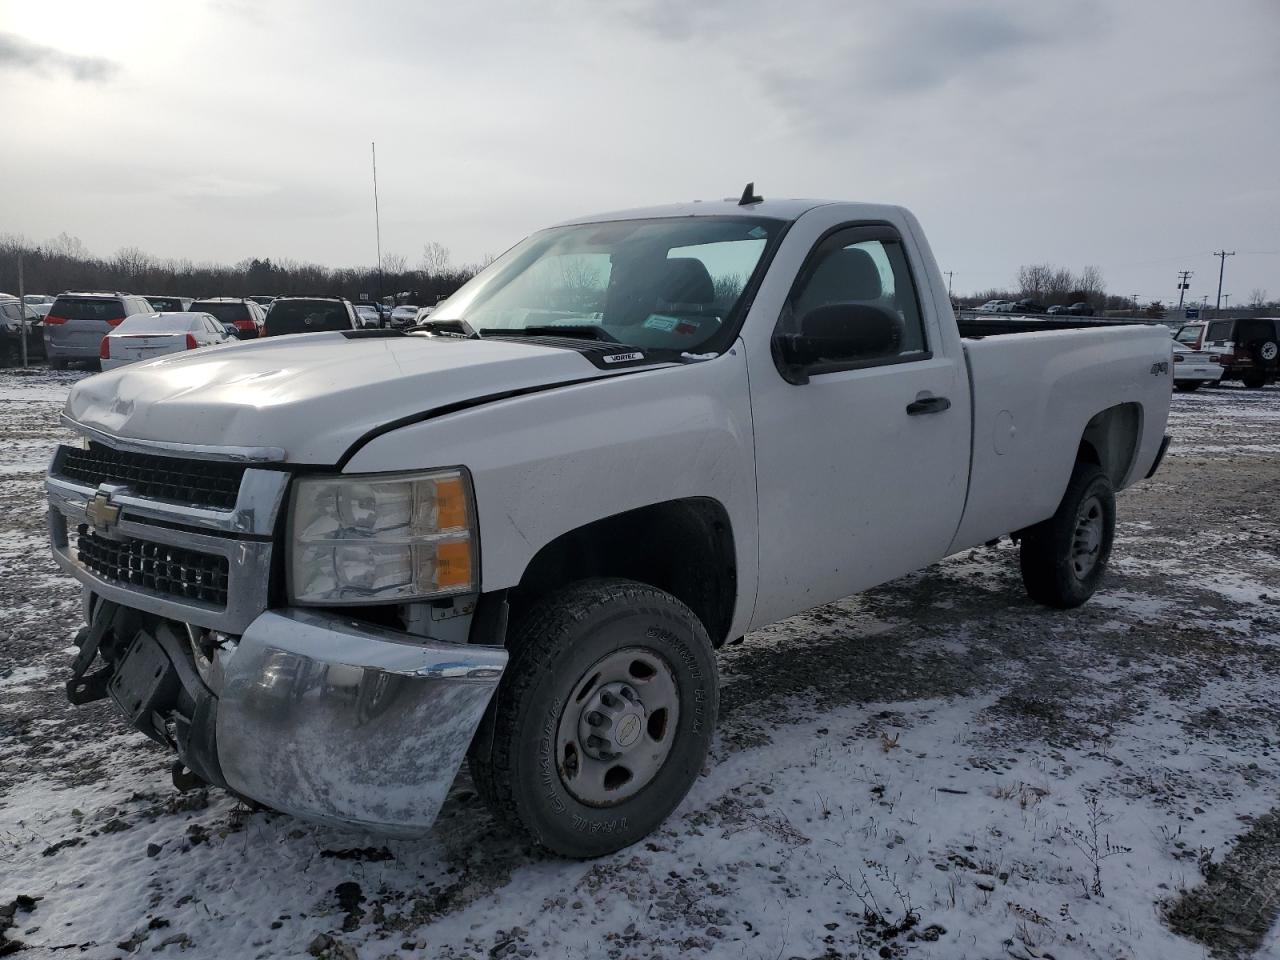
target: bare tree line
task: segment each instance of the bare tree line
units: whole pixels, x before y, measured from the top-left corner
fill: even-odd
[[[124,247],[108,258],[93,256],[79,238],[64,233],[38,244],[16,235],[0,235],[0,290],[16,294],[19,255],[23,265],[25,292],[56,294],[65,290],[118,290],[132,293],[197,297],[267,295],[340,295],[353,299],[409,293],[416,302],[429,305],[455,291],[484,265],[453,265],[448,248],[436,241],[425,244],[417,265],[410,266],[408,257],[395,253],[384,255],[381,273],[376,266],[333,268],[286,258],[248,258],[233,265],[156,257],[136,247]]]

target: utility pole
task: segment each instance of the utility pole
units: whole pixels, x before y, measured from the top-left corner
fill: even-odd
[[[946,271],[945,274],[948,280],[948,295],[949,299],[951,298],[952,288],[952,283],[953,271]]]
[[[384,293],[383,288],[383,276],[380,246],[380,220],[378,202],[376,166],[376,142],[371,142],[373,189],[375,212],[375,220],[378,278],[378,296],[379,310],[381,310]]]
[[[1229,310],[1229,301],[1231,294],[1228,293],[1223,295],[1224,308]]]
[[[1183,299],[1186,291],[1189,287],[1189,278],[1194,272],[1187,270],[1179,271],[1179,298],[1178,307],[1180,310],[1183,306]]]
[[[1136,293],[1132,294],[1133,309],[1136,315],[1139,308],[1138,297],[1140,296]]]
[[[1220,270],[1218,290],[1218,295],[1215,304],[1215,316],[1220,306],[1222,295],[1223,274],[1224,270],[1226,257],[1235,255],[1234,251],[1228,252],[1224,250],[1213,253],[1220,258]]]

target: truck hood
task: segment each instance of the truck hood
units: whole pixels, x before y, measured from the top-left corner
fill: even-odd
[[[276,338],[185,353],[89,377],[73,387],[65,408],[66,415],[79,423],[119,437],[172,443],[284,449],[286,463],[336,464],[361,436],[397,420],[492,395],[569,383],[601,376],[602,372],[575,351],[506,341],[417,336],[350,339],[342,333],[322,333]]]

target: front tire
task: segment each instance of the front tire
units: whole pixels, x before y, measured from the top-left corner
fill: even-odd
[[[478,792],[500,818],[518,827],[544,848],[570,858],[591,858],[608,854],[641,840],[660,825],[685,796],[701,770],[711,742],[718,704],[718,680],[712,645],[701,622],[683,603],[659,589],[630,580],[602,579],[575,583],[546,597],[524,616],[512,635],[510,661],[470,751],[469,764]]]
[[[1198,389],[1204,382],[1196,379],[1192,381],[1175,381],[1174,385],[1178,390],[1186,392],[1192,392]]]
[[[1103,578],[1112,547],[1115,521],[1115,498],[1111,481],[1098,465],[1077,462],[1065,494],[1054,516],[1023,532],[1020,551],[1020,567],[1025,588],[1032,599],[1047,606],[1063,609],[1081,606],[1095,591]]]
[[[1264,387],[1267,381],[1267,377],[1265,373],[1260,371],[1248,371],[1243,373],[1241,379],[1244,386],[1250,389],[1258,389]]]
[[[48,359],[48,363],[51,370],[59,371],[67,369],[67,362],[65,358],[50,357]]]

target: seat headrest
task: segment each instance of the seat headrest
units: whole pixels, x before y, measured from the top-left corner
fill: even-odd
[[[714,282],[704,263],[697,258],[670,258],[665,260],[657,286],[657,298],[661,301],[674,304],[712,304],[715,299]]]
[[[797,304],[798,312],[802,313],[827,303],[857,301],[875,301],[883,295],[880,273],[872,257],[864,250],[850,247],[832,250],[818,263]]]

